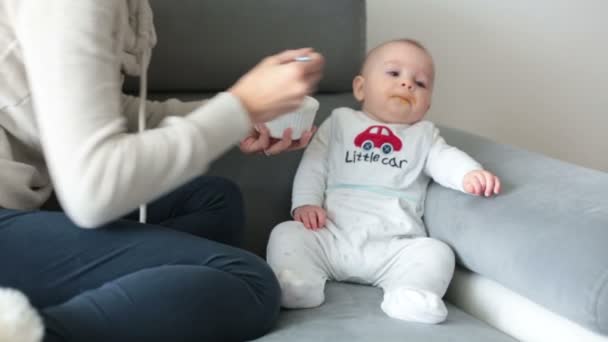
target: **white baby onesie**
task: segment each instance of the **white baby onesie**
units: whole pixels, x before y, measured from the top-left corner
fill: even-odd
[[[292,210],[304,205],[322,206],[327,212],[326,227],[317,231],[307,230],[301,222],[291,221],[282,223],[273,229],[268,245],[267,260],[277,275],[283,290],[283,306],[293,308],[318,306],[324,301],[324,283],[328,279],[369,284],[384,288],[382,308],[388,315],[405,320],[435,323],[443,321],[448,313],[441,299],[452,277],[454,266],[454,257],[450,248],[438,240],[427,238],[422,218],[426,191],[430,177],[442,185],[462,191],[462,181],[465,174],[472,170],[481,169],[480,165],[463,152],[445,143],[438,130],[431,122],[422,121],[412,125],[379,123],[364,113],[347,108],[337,108],[322,125],[305,152],[294,180]]]

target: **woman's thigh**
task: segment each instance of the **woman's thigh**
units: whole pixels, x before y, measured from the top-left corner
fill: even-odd
[[[265,272],[266,266],[260,258],[247,251],[157,225],[139,223],[128,220],[118,220],[101,228],[88,230],[77,227],[62,212],[35,211],[31,212],[0,209],[0,286],[11,286],[25,291],[36,306],[45,306],[61,302],[84,290],[97,287],[108,281],[136,271],[161,265],[201,265],[237,274],[242,270],[253,271],[249,276],[255,276],[256,271]]]
[[[118,334],[105,336],[114,340],[125,337],[146,336],[146,332],[181,339],[187,334],[191,338],[221,336],[231,331],[219,327],[228,327],[234,314],[250,316],[249,320],[257,325],[244,329],[243,333],[256,335],[268,329],[278,314],[279,289],[271,270],[261,258],[246,251],[157,225],[139,223],[128,220],[119,220],[98,229],[85,230],[74,225],[63,213],[40,211],[29,212],[0,209],[0,285],[17,288],[26,293],[34,305],[43,311],[49,322],[58,321],[58,334],[88,337],[88,332]],[[170,320],[158,323],[153,329],[147,326],[160,318],[171,316]],[[190,329],[181,333],[177,327]],[[109,318],[106,312],[114,312]]]
[[[232,340],[250,339],[268,330],[278,315],[280,291],[274,275],[264,261],[253,254],[225,244],[237,245],[244,223],[242,197],[238,188],[231,182],[218,177],[199,177],[148,205],[148,224],[137,223],[137,212],[97,229],[83,229],[78,227],[61,211],[24,211],[0,209],[0,286],[16,287],[26,293],[34,305],[40,309],[47,323],[49,341],[64,341],[69,336],[89,341],[106,340]],[[234,323],[234,317],[243,318]]]

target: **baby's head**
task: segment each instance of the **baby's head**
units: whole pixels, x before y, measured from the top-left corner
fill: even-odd
[[[398,39],[381,44],[370,51],[367,55],[360,72],[353,80],[353,92],[356,99],[361,102],[363,112],[380,122],[410,124],[420,121],[424,116],[430,107],[434,81],[434,64],[430,53],[418,42],[408,39]]]

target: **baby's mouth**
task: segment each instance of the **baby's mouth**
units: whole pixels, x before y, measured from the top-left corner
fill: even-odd
[[[401,104],[407,105],[411,105],[415,104],[415,100],[413,98],[409,98],[402,96],[395,95],[397,96],[392,96],[392,98],[394,98],[400,101]]]

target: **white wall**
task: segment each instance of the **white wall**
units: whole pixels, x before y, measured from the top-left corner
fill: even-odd
[[[503,142],[588,167],[608,172],[608,0],[368,0],[368,49],[390,38],[409,37],[420,40],[433,53],[437,67],[437,78],[433,105],[428,117],[432,121],[467,130]]]

